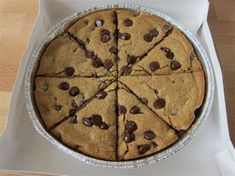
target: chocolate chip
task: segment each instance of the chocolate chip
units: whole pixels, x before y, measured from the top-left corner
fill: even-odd
[[[127,143],[129,143],[135,140],[135,135],[133,133],[125,132],[123,138],[123,140]]]
[[[123,66],[121,69],[122,76],[123,75],[129,75],[132,71],[132,69],[127,66]]]
[[[84,117],[83,120],[83,124],[88,127],[91,127],[92,125],[91,118]]]
[[[153,30],[150,30],[149,34],[153,37],[157,37],[159,33],[156,29],[151,29]]]
[[[104,21],[101,19],[96,19],[95,24],[96,27],[99,27],[103,25]]]
[[[135,114],[141,113],[140,112],[140,108],[137,106],[133,106],[130,111],[130,113]]]
[[[136,62],[137,58],[135,56],[131,55],[127,57],[127,60],[128,64],[134,64]]]
[[[71,87],[69,91],[70,96],[75,96],[79,94],[80,92],[79,88],[75,86],[73,87]]]
[[[100,34],[102,35],[100,36],[105,35],[110,35],[110,33],[107,29],[103,29]]]
[[[119,115],[124,114],[128,111],[127,110],[125,106],[121,105],[120,104],[118,108],[119,110]]]
[[[186,132],[185,130],[180,130],[176,132],[177,136],[180,138],[182,138]]]
[[[78,123],[77,119],[77,115],[75,115],[70,118],[70,123],[76,124],[77,123]]]
[[[118,37],[123,40],[129,40],[131,37],[132,36],[128,33],[122,33],[124,34],[120,33],[119,33]]]
[[[164,108],[166,104],[165,100],[162,98],[158,98],[154,103],[154,107],[158,109]]]
[[[92,125],[93,124],[97,126],[99,126],[102,122],[102,117],[101,116],[97,114],[93,114],[91,118]]]
[[[156,138],[156,135],[153,131],[149,130],[147,131],[145,131],[144,134],[144,138],[150,140],[152,140]]]
[[[125,127],[126,131],[131,133],[137,129],[137,124],[133,121],[127,121],[127,124],[126,122]]]
[[[167,51],[166,56],[168,59],[173,59],[174,57],[174,53],[172,52],[168,52]]]
[[[104,99],[107,95],[108,94],[104,91],[101,91],[96,94],[96,98],[100,99]]]
[[[167,53],[170,52],[172,51],[168,48],[166,47],[161,47],[160,49]]]
[[[101,40],[103,43],[107,43],[111,38],[110,39],[110,35],[104,34],[105,35],[101,35]]]
[[[176,70],[180,68],[181,68],[181,66],[180,62],[173,60],[171,63],[171,68],[172,70]]]
[[[104,122],[102,122],[99,126],[100,129],[106,130],[110,127]]]
[[[152,62],[149,64],[150,71],[151,70],[153,72],[160,68],[160,64],[156,61]]]
[[[109,50],[109,52],[116,55],[118,52],[117,48],[115,47],[111,47]]]
[[[114,64],[112,60],[110,59],[106,59],[104,62],[103,67],[104,65],[104,69],[105,67],[108,71],[111,67],[112,69],[112,67]]]
[[[96,58],[94,59],[93,60],[93,66],[96,68],[98,68],[102,66],[102,61],[100,59]]]
[[[148,34],[145,34],[147,35],[143,35],[145,36],[143,37],[146,42],[151,42],[153,39],[152,35]]]
[[[140,155],[144,154],[146,152],[150,149],[150,145],[148,144],[144,144],[142,145],[138,145],[137,148]]]
[[[68,90],[69,88],[69,84],[66,82],[62,82],[61,84],[60,82],[59,88],[62,90]]]
[[[88,20],[84,20],[84,24],[87,25],[88,25],[89,21]]]
[[[60,111],[62,109],[62,105],[55,105],[55,109],[56,111]]]
[[[72,76],[73,75],[75,71],[73,67],[66,67],[65,70],[65,74],[68,76]]]
[[[85,51],[85,57],[88,58],[93,58],[94,57],[94,53],[93,52]]]
[[[130,19],[125,19],[124,21],[124,25],[127,26],[132,26],[133,25],[133,21]]]
[[[162,29],[163,32],[168,35],[169,34],[171,33],[173,28],[169,25],[164,25]]]
[[[142,98],[142,102],[145,104],[148,104],[148,100],[146,98]]]
[[[199,108],[195,110],[194,113],[196,117],[200,117],[199,116],[201,112],[201,109]]]
[[[87,45],[88,44],[90,43],[90,39],[87,38],[86,41]]]

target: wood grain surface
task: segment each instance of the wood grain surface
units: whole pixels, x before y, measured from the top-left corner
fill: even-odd
[[[0,135],[4,130],[7,119],[7,114],[12,90],[16,77],[20,59],[22,57],[23,53],[27,46],[30,33],[38,11],[38,0],[0,0]],[[235,0],[213,0],[210,5],[210,9],[208,18],[209,24],[213,37],[223,73],[226,102],[230,134],[233,144],[235,144],[235,71]],[[0,173],[1,176],[26,175],[24,174]]]

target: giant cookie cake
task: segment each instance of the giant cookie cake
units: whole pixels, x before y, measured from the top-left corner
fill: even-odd
[[[121,9],[109,9],[95,12],[82,17],[75,22],[62,34],[51,41],[46,48],[41,57],[35,79],[35,103],[45,128],[60,142],[76,151],[95,158],[117,161],[135,159],[156,153],[172,145],[182,137],[197,117],[197,112],[203,103],[205,86],[204,72],[191,43],[178,29],[158,17],[144,12],[138,13],[133,11]]]

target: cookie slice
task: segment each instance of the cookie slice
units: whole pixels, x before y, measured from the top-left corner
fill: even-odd
[[[171,34],[167,37],[153,49],[138,63],[132,67],[132,71],[129,75],[158,75],[176,73],[180,72],[201,71],[202,67],[194,51],[194,49],[191,44],[188,40],[179,30],[175,29],[174,29]]]
[[[35,89],[34,93],[35,97],[35,101],[42,120],[48,129],[52,127],[75,110],[79,108],[82,104],[92,97],[96,95],[99,91],[109,85],[114,80],[110,77],[96,79],[94,78],[72,78],[74,79],[66,78],[60,78],[40,77],[36,77],[35,84]]]
[[[87,53],[76,41],[72,40],[70,36],[67,34],[62,35],[56,38],[50,43],[49,44],[42,55],[39,65],[37,73],[37,75],[57,76],[66,77],[78,76],[85,77],[107,76],[111,75],[108,70],[103,67],[102,68],[102,63],[98,63],[89,57]]]
[[[113,75],[116,75],[117,69],[116,61],[117,47],[117,42],[115,37],[116,35],[116,24],[117,26],[116,15],[115,10],[104,10],[96,12],[83,17],[74,23],[68,30],[69,34],[70,33],[77,38],[78,42],[80,42],[93,56],[90,57],[98,57],[98,60],[101,60],[103,64],[106,69],[113,73]]]
[[[205,82],[203,73],[199,71],[197,72],[191,73],[173,74],[169,76],[136,76],[134,80],[133,77],[121,77],[120,80],[136,94],[140,98],[146,100],[145,103],[148,106],[166,122],[171,126],[178,130],[186,130],[192,123],[195,118],[194,111],[199,108],[202,104],[204,97]]]
[[[152,15],[148,13],[142,12],[138,13],[130,10],[117,10],[118,26],[119,33],[118,44],[118,55],[120,59],[118,66],[119,71],[120,75],[128,75],[129,73],[128,68],[140,60],[158,43],[166,36],[169,35],[173,28],[172,26],[171,26],[160,18]]]
[[[100,159],[111,160],[116,160],[116,108],[115,104],[116,100],[116,92],[115,94],[116,83],[113,83],[89,103],[87,104],[74,115],[69,118],[51,131],[55,136],[59,138],[68,146],[75,150],[83,153]]]
[[[137,158],[156,153],[156,152],[161,150],[174,143],[178,138],[174,130],[172,129],[156,115],[145,105],[137,99],[135,95],[130,92],[121,84],[119,84],[118,97],[119,110],[118,125],[118,137],[119,135],[118,144],[118,152],[119,160],[128,160]]]

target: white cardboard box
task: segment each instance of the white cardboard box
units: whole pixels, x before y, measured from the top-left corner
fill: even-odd
[[[179,1],[169,0],[147,0],[142,2],[137,0],[104,0],[100,1],[90,0],[69,0],[65,1],[61,0],[40,0],[40,12],[34,25],[27,50],[26,50],[21,62],[10,103],[9,116],[6,130],[0,139],[0,169],[4,171],[33,172],[56,173],[70,175],[101,175],[235,175],[235,152],[228,133],[227,119],[224,96],[222,75],[220,67],[206,19],[208,11],[209,4],[207,0],[183,0]],[[33,51],[45,34],[51,27],[64,18],[78,11],[91,7],[110,3],[121,3],[136,4],[154,8],[170,16],[178,21],[194,33],[207,52],[211,60],[214,69],[216,85],[215,95],[213,105],[209,116],[207,120],[197,136],[181,150],[169,158],[163,161],[139,168],[129,169],[110,169],[92,166],[86,164],[80,161],[74,159],[62,152],[47,141],[37,133],[29,119],[25,105],[23,90],[23,81],[27,63]]]

